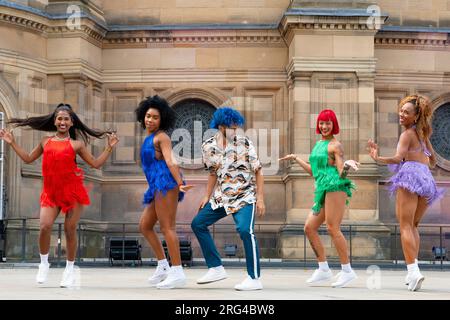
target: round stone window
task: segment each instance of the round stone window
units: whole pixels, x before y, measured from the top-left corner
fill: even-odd
[[[432,126],[433,132],[430,141],[436,153],[438,167],[439,166],[449,171],[450,171],[450,102],[437,108],[434,112],[432,120]]]
[[[180,166],[184,168],[193,169],[202,168],[202,152],[201,148],[203,141],[207,139],[213,135],[213,131],[209,129],[209,125],[216,108],[206,101],[198,99],[188,99],[176,103],[173,107],[178,116],[175,125],[175,129],[168,133],[172,140],[172,144],[174,153]]]

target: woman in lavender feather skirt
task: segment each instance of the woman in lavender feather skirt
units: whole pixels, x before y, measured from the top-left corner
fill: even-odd
[[[391,195],[396,195],[396,214],[400,225],[401,241],[408,272],[405,280],[410,291],[418,291],[425,277],[420,272],[417,261],[419,250],[420,240],[418,225],[426,210],[432,203],[442,196],[444,191],[437,188],[430,170],[436,163],[435,155],[429,139],[432,132],[430,121],[432,114],[431,104],[428,98],[420,95],[413,95],[405,98],[399,103],[399,123],[405,129],[400,136],[395,157],[379,157],[378,152],[378,145],[371,140],[368,141],[368,149],[371,157],[377,162],[383,164],[388,164],[389,169],[395,173],[389,181]]]

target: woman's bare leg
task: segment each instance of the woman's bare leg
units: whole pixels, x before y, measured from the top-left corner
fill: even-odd
[[[150,245],[156,256],[158,260],[166,259],[162,245],[160,240],[157,234],[154,229],[154,227],[158,219],[155,208],[155,200],[150,205],[146,206],[141,217],[139,227],[140,227],[140,231],[144,236]]]
[[[347,242],[343,234],[342,234],[340,226],[342,221],[345,210],[345,204],[347,196],[345,192],[338,191],[340,192],[331,192],[326,194],[325,201],[325,219],[328,232],[331,237],[340,258],[341,264],[348,264],[349,262],[348,251],[347,246]]]
[[[77,228],[80,217],[83,210],[83,206],[78,204],[65,215],[64,229],[65,233],[67,248],[67,261],[74,261],[75,259],[77,247]]]
[[[414,264],[417,256],[418,248],[418,244],[416,244],[416,236],[414,229],[414,219],[416,211],[418,207],[418,196],[402,188],[398,188],[396,197],[397,205],[397,218],[399,222],[400,226],[400,230],[402,247],[405,258],[406,264]]]
[[[176,189],[169,190],[165,196],[160,193],[157,194],[155,198],[155,207],[157,216],[160,223],[161,230],[166,240],[167,245],[169,254],[171,259],[172,266],[181,266],[181,260],[178,237],[176,233],[176,214],[178,203],[178,188],[174,188]]]
[[[59,213],[59,208],[55,207],[41,207],[40,212],[40,223],[39,244],[39,248],[40,254],[44,255],[49,253],[51,237],[52,228],[55,220]]]
[[[325,219],[325,211],[323,207],[318,214],[319,215],[315,215],[311,212],[308,217],[305,223],[304,231],[316,256],[318,262],[326,262],[325,250],[319,235],[318,230],[324,221]]]
[[[417,260],[419,256],[420,244],[420,236],[418,228],[418,226],[428,207],[427,199],[423,197],[419,197],[416,211],[414,215],[413,231],[416,245],[416,252],[415,256]]]

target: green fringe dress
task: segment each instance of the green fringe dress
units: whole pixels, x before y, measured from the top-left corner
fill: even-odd
[[[325,197],[327,192],[331,192],[344,191],[350,199],[352,195],[352,189],[355,190],[355,186],[353,182],[346,178],[341,178],[337,169],[335,166],[329,165],[328,160],[328,145],[331,140],[319,140],[314,147],[309,158],[310,163],[313,176],[315,180],[315,190],[314,205],[312,208],[314,215],[318,215],[325,202]],[[348,198],[346,203],[348,204]]]

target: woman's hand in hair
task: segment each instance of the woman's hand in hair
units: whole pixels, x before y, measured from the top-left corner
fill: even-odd
[[[0,132],[0,139],[4,140],[6,143],[11,144],[15,141],[12,131],[12,129],[10,130],[5,129],[1,129]]]
[[[114,132],[110,134],[107,134],[108,138],[108,146],[112,148],[119,142],[119,138],[117,136],[115,132]]]

